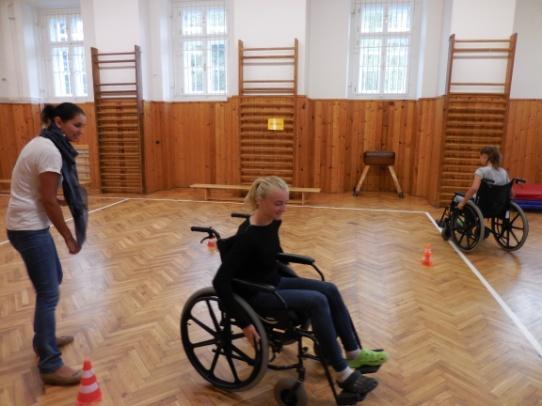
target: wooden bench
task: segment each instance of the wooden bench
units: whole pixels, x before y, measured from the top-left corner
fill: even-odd
[[[250,189],[250,185],[236,185],[214,184],[193,184],[189,187],[196,189],[203,189],[204,193],[204,201],[209,199],[210,190],[219,190],[242,191],[247,191]],[[306,194],[313,193],[320,193],[321,189],[319,188],[313,188],[295,187],[289,186],[289,191],[295,193],[301,193],[301,205],[304,205],[306,200]]]

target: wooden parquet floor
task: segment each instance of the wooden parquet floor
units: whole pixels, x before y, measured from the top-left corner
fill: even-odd
[[[429,210],[434,217],[441,212],[414,198],[398,201],[391,195],[368,194],[356,199],[346,195],[318,196],[310,202],[317,206],[332,205],[343,209],[290,206],[284,218],[281,237],[285,250],[315,257],[326,276],[340,287],[365,346],[386,348],[392,357],[376,376],[381,385],[362,402],[367,405],[542,405],[542,358],[454,250],[442,239],[423,211]],[[281,378],[295,373],[269,371],[259,385],[248,391],[231,394],[216,391],[198,376],[183,352],[179,336],[179,315],[187,297],[197,289],[209,286],[219,262],[218,254],[209,251],[189,229],[190,225],[212,225],[226,236],[234,232],[240,220],[230,218],[228,213],[242,209],[234,203],[179,202],[169,198],[191,198],[190,192],[154,194],[163,200],[130,199],[106,208],[122,199],[99,196],[91,198],[91,209],[102,209],[91,213],[89,239],[79,256],[70,256],[55,232],[55,238],[65,272],[57,314],[57,331],[75,335],[75,343],[65,348],[63,356],[67,365],[80,366],[85,355],[91,359],[104,396],[103,405],[273,405],[273,384]],[[79,388],[61,388],[41,385],[35,359],[31,346],[34,294],[22,261],[1,234],[0,241],[0,405],[73,405]],[[539,343],[542,339],[541,214],[528,213],[531,229],[526,245],[516,255],[503,252],[492,241],[485,241],[478,251],[468,256]],[[306,387],[311,405],[331,405],[334,401],[320,366],[307,360]],[[434,267],[427,268],[420,265],[424,245],[432,243]],[[2,229],[7,198],[0,195],[0,225]],[[371,211],[366,208],[382,208],[405,211]],[[284,355],[293,354],[293,347]]]

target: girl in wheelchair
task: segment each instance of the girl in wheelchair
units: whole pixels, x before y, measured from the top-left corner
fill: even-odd
[[[473,198],[479,190],[482,180],[489,180],[494,186],[504,185],[510,182],[507,171],[501,167],[502,156],[497,147],[490,146],[486,146],[480,149],[480,161],[483,166],[478,168],[475,172],[473,182],[471,186],[464,195],[456,194],[454,197],[453,202],[457,204],[458,209],[463,210],[466,202]]]
[[[324,357],[334,369],[337,382],[344,391],[365,394],[377,387],[377,381],[362,375],[358,370],[367,365],[378,366],[387,361],[388,355],[383,351],[374,351],[360,348],[351,321],[348,310],[336,286],[331,283],[298,277],[285,277],[280,274],[276,255],[282,251],[279,236],[282,215],[285,211],[289,196],[288,186],[280,177],[271,176],[257,179],[252,185],[245,199],[253,210],[253,214],[240,225],[233,245],[223,259],[220,267],[213,281],[213,285],[226,311],[235,317],[247,340],[253,345],[257,345],[259,337],[256,329],[245,316],[235,299],[232,284],[233,279],[237,278],[256,283],[273,285],[291,310],[308,316]],[[275,295],[265,292],[260,291],[243,294],[249,303],[254,304],[256,308],[271,310],[280,309],[281,305]],[[336,337],[341,339],[346,355],[344,359]]]
[[[524,243],[528,234],[528,224],[527,219],[521,208],[513,200],[513,184],[524,183],[523,179],[515,178],[510,181],[507,171],[501,167],[501,155],[497,147],[487,146],[480,149],[480,161],[483,166],[478,168],[475,172],[472,184],[465,194],[456,193],[451,202],[450,206],[446,208],[437,224],[442,228],[441,235],[446,240],[451,239],[463,252],[468,252],[477,247],[479,242],[493,234],[496,241],[502,248],[508,251],[518,250]]]

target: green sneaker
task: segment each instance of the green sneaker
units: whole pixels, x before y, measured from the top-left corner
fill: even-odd
[[[389,357],[386,351],[379,351],[364,349],[362,349],[360,353],[356,359],[350,360],[347,361],[349,367],[355,369],[360,368],[364,366],[379,366],[386,362]]]

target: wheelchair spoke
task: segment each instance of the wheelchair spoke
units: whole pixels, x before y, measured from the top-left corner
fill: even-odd
[[[209,299],[208,299],[205,301],[212,319],[213,323],[217,332],[220,328],[213,309],[209,301]]]
[[[512,225],[515,221],[520,215],[519,212],[517,212],[514,218],[509,220],[510,225]]]
[[[209,372],[214,374],[214,370],[217,364],[217,362],[221,352],[221,347],[219,344],[216,349],[213,358]]]
[[[235,366],[232,360],[233,357],[231,356],[225,355],[233,375],[234,379],[236,383],[241,381],[240,380],[239,377],[235,368]]]
[[[197,324],[203,329],[210,334],[214,336],[218,332],[211,329],[211,328],[202,322],[194,316],[191,313],[190,318],[190,319],[194,321]]]
[[[519,244],[520,242],[520,241],[517,237],[512,229],[510,230],[509,231],[513,237],[516,241],[516,244]]]
[[[213,338],[213,339],[206,340],[199,342],[191,344],[193,348],[197,348],[211,345],[216,344],[217,344],[217,340]]]
[[[237,339],[242,338],[244,337],[244,333],[235,333],[237,334],[232,334],[231,337],[232,341]]]
[[[254,362],[254,360],[252,359],[245,353],[236,346],[232,344],[231,343],[232,349],[232,350],[236,352],[239,356],[239,358],[238,359],[246,362],[247,364],[252,365]]]

